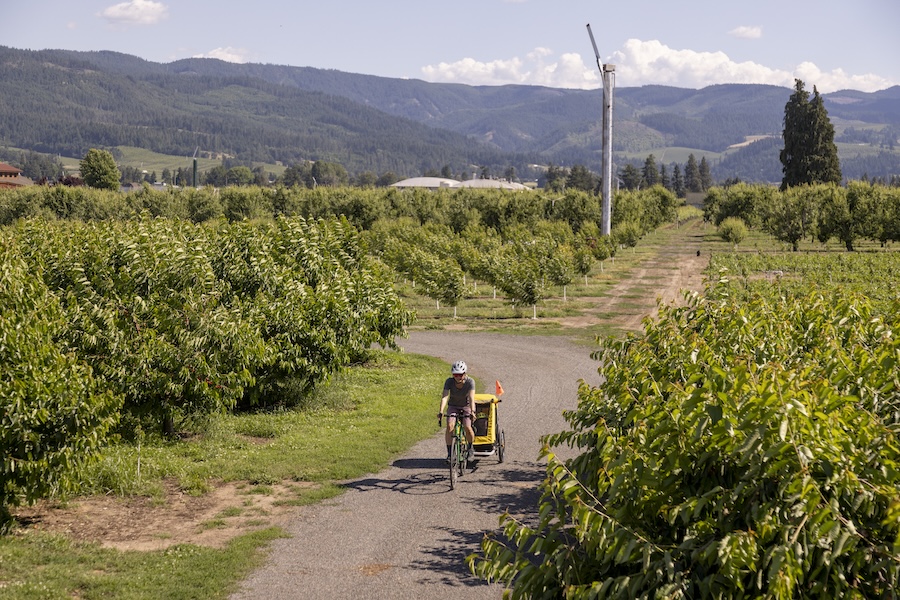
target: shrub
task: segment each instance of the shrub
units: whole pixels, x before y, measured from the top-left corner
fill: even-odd
[[[722,221],[719,227],[719,233],[723,240],[736,246],[742,242],[746,237],[748,232],[747,228],[743,221],[739,218],[734,217],[730,217]]]
[[[8,507],[67,490],[75,479],[75,471],[94,457],[115,420],[119,403],[109,392],[103,392],[87,366],[80,362],[57,341],[66,326],[66,319],[58,301],[15,251],[0,239],[0,363],[3,375],[0,379],[0,445],[3,455],[0,465],[0,529],[10,520]]]
[[[740,299],[721,282],[705,299],[694,296],[686,307],[664,307],[658,322],[645,321],[645,335],[606,341],[598,355],[604,382],[599,388],[580,387],[578,409],[565,413],[572,430],[546,438],[550,446],[571,445],[583,453],[564,464],[550,454],[538,521],[527,524],[503,517],[504,540],[490,536],[482,543],[483,555],[469,558],[478,575],[512,584],[512,598],[891,598],[900,583],[900,448],[896,428],[900,391],[900,341],[892,333],[900,321],[884,322],[874,317],[864,296],[791,296],[778,289]]]

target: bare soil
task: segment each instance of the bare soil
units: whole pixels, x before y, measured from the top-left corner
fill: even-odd
[[[314,484],[285,482],[277,485],[266,485],[264,491],[244,483],[218,483],[211,491],[199,496],[186,494],[173,483],[167,481],[163,495],[159,497],[134,497],[95,496],[78,498],[69,502],[43,501],[31,507],[22,507],[12,512],[23,527],[22,533],[41,531],[63,534],[75,541],[97,543],[104,547],[126,550],[147,551],[164,549],[177,544],[193,544],[221,548],[234,537],[258,529],[287,524],[298,509],[291,501],[300,489]]]
[[[171,483],[166,485],[164,494],[159,498],[98,496],[78,498],[66,503],[44,501],[32,506],[13,509],[13,514],[22,526],[19,532],[24,535],[31,531],[45,531],[63,534],[74,540],[97,543],[103,546],[123,550],[157,550],[184,543],[221,547],[234,537],[256,529],[289,523],[301,509],[288,503],[301,486],[308,484],[286,482],[268,487],[268,493],[258,493],[247,483],[219,483],[212,491],[200,496],[187,495]],[[577,328],[600,324],[611,325],[622,330],[640,330],[642,318],[656,314],[658,301],[667,304],[681,301],[683,290],[701,291],[703,283],[702,272],[709,259],[699,251],[703,235],[697,224],[677,237],[673,244],[647,256],[626,278],[601,297],[579,300],[590,303],[590,307],[578,316],[559,319],[560,325],[567,328]],[[533,345],[533,339],[522,337],[522,345]],[[614,262],[606,268],[615,268]]]

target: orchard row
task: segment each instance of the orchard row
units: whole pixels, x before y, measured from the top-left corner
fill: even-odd
[[[570,430],[547,437],[548,446],[574,445],[581,453],[565,464],[550,456],[538,523],[523,523],[504,516],[503,538],[487,538],[471,565],[483,577],[512,584],[512,598],[550,597],[585,598],[889,598],[900,586],[900,316],[900,300],[882,284],[895,282],[900,262],[896,251],[866,254],[783,254],[771,256],[744,253],[712,258],[713,281],[703,295],[692,295],[686,306],[662,308],[658,321],[646,321],[643,335],[606,340],[597,354],[604,382],[598,387],[581,386],[578,408],[566,414]]]

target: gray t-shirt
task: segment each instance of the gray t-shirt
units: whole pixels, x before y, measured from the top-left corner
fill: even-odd
[[[467,377],[461,388],[457,386],[454,378],[450,377],[445,382],[443,392],[445,395],[449,390],[449,396],[448,405],[452,407],[467,407],[469,404],[468,397],[470,391],[474,393],[475,387],[475,382],[473,378]]]

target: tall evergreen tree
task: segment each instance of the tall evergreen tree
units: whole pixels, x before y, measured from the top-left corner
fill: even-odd
[[[663,163],[660,167],[660,184],[666,189],[670,191],[674,191],[672,181],[668,173],[667,166]]]
[[[834,142],[834,129],[828,117],[823,100],[815,87],[812,102],[809,92],[805,90],[803,81],[796,78],[794,91],[785,106],[783,138],[784,146],[780,153],[780,160],[783,166],[782,190],[798,185],[821,183],[840,183],[841,175],[836,146]]]
[[[566,179],[566,189],[577,189],[589,192],[593,190],[596,185],[596,179],[592,173],[583,165],[574,165]]]
[[[684,198],[686,195],[686,188],[684,179],[679,165],[675,163],[673,170],[673,190],[678,198]]]
[[[697,161],[692,152],[688,158],[685,170],[684,179],[685,187],[687,192],[698,193],[703,191],[701,177],[701,175]]]
[[[842,176],[837,147],[834,141],[835,135],[834,127],[830,120],[822,97],[814,85],[811,104],[812,127],[814,138],[814,146],[819,150],[813,154],[811,163],[815,179],[809,183],[830,183],[841,184]]]
[[[705,156],[703,156],[698,167],[700,180],[701,189],[705,192],[711,187],[713,183],[709,164]]]
[[[642,179],[641,172],[633,165],[629,163],[622,168],[620,172],[620,178],[625,189],[632,190],[636,190],[640,188]]]
[[[656,164],[654,154],[647,155],[642,172],[642,187],[646,189],[651,187],[659,182],[659,172]]]

